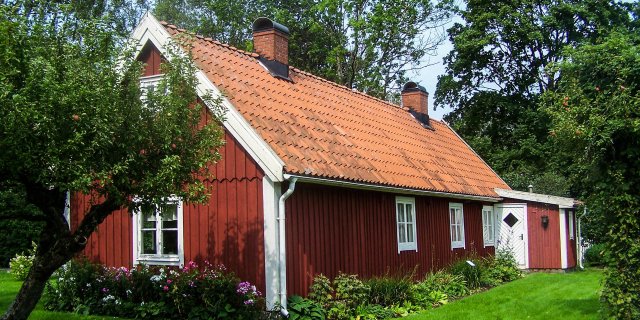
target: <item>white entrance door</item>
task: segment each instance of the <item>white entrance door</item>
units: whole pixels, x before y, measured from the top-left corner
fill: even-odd
[[[528,236],[527,231],[526,204],[499,204],[495,206],[497,222],[496,235],[497,249],[506,249],[512,251],[516,260],[521,268],[528,268]]]

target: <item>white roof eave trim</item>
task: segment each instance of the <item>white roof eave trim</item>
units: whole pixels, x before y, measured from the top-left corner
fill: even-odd
[[[331,186],[339,186],[356,189],[377,191],[401,194],[427,196],[456,199],[482,201],[495,203],[501,201],[503,198],[494,197],[470,195],[433,191],[396,187],[353,182],[329,179],[325,178],[304,176],[292,174],[284,174],[284,179],[296,178],[298,182],[303,182]]]
[[[223,105],[225,109],[225,120],[223,124],[226,130],[232,135],[257,163],[258,165],[271,180],[275,182],[280,182],[284,181],[283,174],[284,162],[279,158],[275,152],[262,138],[231,103],[209,79],[203,71],[198,68],[195,76],[198,80],[197,92],[199,96],[203,96],[210,92],[214,97],[221,96]],[[137,43],[136,55],[139,54],[145,44],[149,41],[162,53],[166,53],[165,46],[170,43],[171,37],[162,24],[150,13],[146,13],[141,21],[132,33],[131,39]],[[213,106],[206,105],[209,109]]]
[[[551,204],[557,205],[561,208],[565,209],[570,208],[574,208],[576,203],[573,198],[569,198],[535,193],[521,191],[509,190],[497,188],[493,190],[501,197],[519,200],[528,201]]]

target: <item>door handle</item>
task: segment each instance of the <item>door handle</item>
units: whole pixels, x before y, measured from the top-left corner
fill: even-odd
[[[523,234],[520,235],[520,240],[523,240]]]

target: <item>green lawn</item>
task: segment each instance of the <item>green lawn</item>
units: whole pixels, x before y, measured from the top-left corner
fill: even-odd
[[[19,290],[21,282],[15,280],[13,276],[3,271],[0,271],[0,317],[7,310],[10,304]],[[53,312],[45,311],[40,303],[36,308],[29,318],[30,319],[45,319],[50,320],[61,319],[68,320],[81,319],[85,320],[92,319],[115,319],[113,318],[105,317],[85,316],[69,313]]]
[[[599,295],[602,272],[598,270],[588,270],[588,271],[559,274],[536,273],[528,275],[524,278],[460,300],[439,308],[410,316],[406,319],[420,320],[425,319],[561,319],[599,319]],[[0,309],[3,314],[13,299],[20,286],[20,282],[13,279],[10,274],[0,272]],[[29,319],[115,319],[103,317],[81,316],[75,314],[44,311],[40,303]]]
[[[564,274],[533,273],[524,278],[460,300],[441,307],[411,316],[405,319],[421,320],[428,319],[536,319],[599,319],[599,292],[601,288],[602,270],[589,270]]]

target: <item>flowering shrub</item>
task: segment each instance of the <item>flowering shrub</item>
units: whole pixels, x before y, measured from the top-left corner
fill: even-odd
[[[10,267],[11,273],[17,280],[21,281],[25,280],[30,270],[34,260],[37,247],[36,243],[32,241],[32,249],[25,254],[18,254],[10,260]]]
[[[108,268],[85,261],[72,261],[56,272],[46,289],[44,299],[45,309],[59,311],[72,311],[85,314],[96,314],[132,318],[197,319],[255,319],[260,317],[264,304],[261,294],[254,286],[247,282],[242,282],[234,275],[221,266],[214,267],[208,263],[201,267],[190,261],[184,268],[172,267],[161,267],[140,265],[133,269],[121,268]]]

